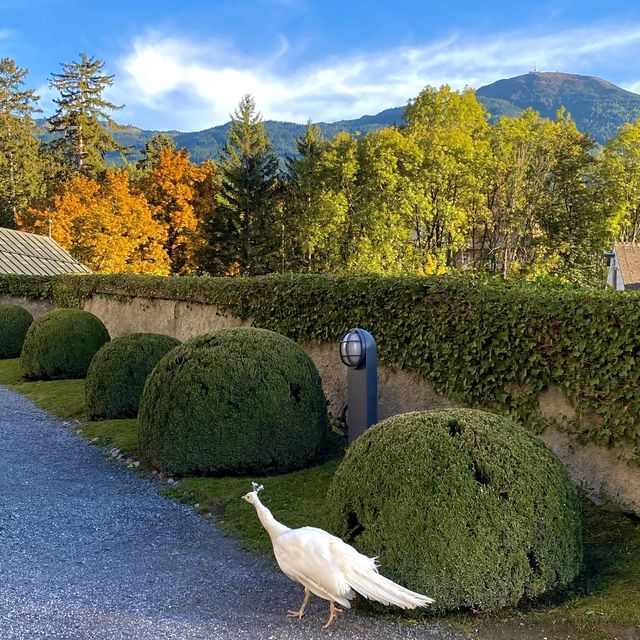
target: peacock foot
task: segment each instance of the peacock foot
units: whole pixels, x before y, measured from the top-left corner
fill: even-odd
[[[343,611],[343,610],[337,607],[334,602],[330,602],[330,609],[329,618],[327,622],[323,627],[325,629],[332,625],[337,618],[337,614]]]
[[[302,619],[305,614],[306,607],[308,603],[311,596],[311,592],[305,587],[305,594],[304,599],[300,608],[298,611],[293,611],[289,610],[287,616],[293,618]]]

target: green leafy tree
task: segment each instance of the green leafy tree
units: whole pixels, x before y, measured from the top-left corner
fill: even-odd
[[[277,270],[280,262],[280,237],[277,221],[276,209],[278,197],[278,183],[279,163],[267,137],[261,115],[256,110],[254,100],[249,94],[242,98],[232,118],[224,151],[220,164],[221,174],[221,187],[218,199],[219,223],[209,242],[220,247],[218,259],[226,274],[262,274]]]
[[[357,139],[345,131],[327,143],[318,137],[318,131],[310,124],[299,142],[300,158],[290,161],[292,180],[289,193],[293,221],[299,242],[297,248],[301,253],[301,262],[307,270],[340,273],[395,273],[412,270],[414,257],[411,248],[411,209],[415,193],[416,175],[421,159],[420,149],[397,129],[384,129]]]
[[[633,123],[629,123],[620,128],[616,135],[609,140],[600,154],[596,177],[601,196],[600,202],[611,207],[614,213],[611,220],[611,234],[622,241],[635,243],[640,241],[640,118]]]
[[[357,251],[355,240],[359,231],[357,220],[360,201],[358,142],[352,135],[346,132],[340,132],[327,144],[318,162],[318,172],[322,187],[315,206],[314,224],[310,231],[310,244],[312,251],[311,270],[337,273],[350,271]]]
[[[414,246],[420,262],[419,270],[429,272],[453,265],[456,252],[466,249],[470,216],[483,205],[482,194],[489,151],[488,136],[488,115],[471,90],[456,92],[445,85],[439,89],[427,87],[406,108],[404,117],[406,122],[405,133],[423,152],[422,166],[415,180],[421,188],[414,201]]]
[[[598,181],[597,163],[593,153],[594,142],[589,136],[578,131],[572,118],[562,109],[555,121],[540,118],[538,112],[526,110],[517,118],[501,118],[490,130],[491,150],[486,186],[487,213],[471,231],[477,267],[486,268],[503,276],[533,278],[550,274],[572,281],[595,282],[600,277],[601,253],[612,236],[614,213],[605,196],[610,187],[606,180]]]
[[[123,108],[103,98],[104,91],[113,84],[113,75],[103,74],[104,62],[81,53],[80,60],[69,63],[63,63],[61,73],[51,75],[50,87],[60,92],[60,97],[54,100],[57,106],[55,113],[48,121],[49,132],[62,134],[51,143],[59,152],[68,174],[82,173],[93,177],[105,168],[104,158],[107,152],[125,152],[125,148],[115,142],[108,128],[117,126],[110,116],[109,112]]]
[[[40,179],[38,152],[40,144],[35,136],[35,123],[32,116],[38,110],[37,105],[39,98],[32,89],[22,88],[28,71],[18,67],[13,59],[3,57],[0,61],[0,227],[15,227],[18,219],[38,193]]]
[[[548,272],[576,282],[597,282],[600,278],[603,264],[602,255],[610,241],[612,209],[599,203],[599,197],[592,180],[596,162],[593,152],[595,143],[590,136],[579,131],[570,116],[561,108],[556,119],[547,129],[546,142],[550,151],[551,159],[549,170],[545,178],[545,188],[540,197],[535,203],[537,225],[542,236],[541,246],[545,251],[545,268]]]
[[[491,154],[488,163],[486,190],[486,208],[483,215],[473,221],[473,226],[470,230],[472,256],[476,267],[499,273],[504,277],[518,273],[521,269],[533,263],[539,242],[536,223],[536,204],[541,198],[546,187],[546,179],[552,162],[550,150],[545,142],[545,133],[552,124],[547,120],[542,120],[537,112],[527,109],[518,117],[502,117],[489,131]]]
[[[421,204],[423,196],[420,187],[419,172],[423,164],[423,152],[412,138],[393,128],[387,128],[369,134],[358,141],[358,165],[359,200],[355,218],[350,226],[355,233],[351,240],[357,250],[352,257],[350,270],[360,272],[368,271],[389,274],[415,271],[420,268],[420,256],[416,261],[416,254],[412,244],[414,212]]]

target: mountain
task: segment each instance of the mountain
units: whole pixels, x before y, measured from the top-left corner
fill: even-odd
[[[193,161],[198,163],[207,158],[219,156],[224,147],[229,123],[196,132],[162,132],[174,139],[178,148],[184,147],[188,150]],[[329,140],[341,131],[364,134],[370,131],[395,124],[401,124],[404,106],[385,110],[375,115],[368,115],[352,120],[343,120],[331,123],[318,123],[325,137]],[[305,133],[306,124],[266,120],[265,127],[275,151],[280,158],[296,155],[296,139]],[[145,142],[157,132],[147,131],[128,127],[122,130],[112,132],[117,141],[128,146],[132,146],[138,150],[143,148]]]
[[[177,148],[186,148],[194,162],[199,163],[208,158],[220,156],[226,140],[229,123],[200,131],[192,132],[144,130],[130,125],[118,125],[108,129],[118,143],[131,149],[130,161],[134,161],[140,158],[146,142],[155,135],[161,133],[174,140]],[[368,115],[352,120],[343,120],[331,123],[317,123],[328,140],[341,131],[364,134],[370,131],[402,122],[403,106],[385,110],[375,115]],[[266,120],[264,125],[276,153],[281,159],[297,155],[296,139],[305,133],[306,124]],[[45,131],[45,119],[38,119],[39,137],[44,141],[49,141],[54,137]],[[109,160],[114,163],[119,162],[119,154],[108,154]]]
[[[539,112],[544,117],[553,118],[562,105],[571,113],[579,129],[589,133],[601,144],[605,143],[623,123],[635,121],[640,115],[640,96],[597,77],[553,72],[532,72],[524,75],[498,81],[477,89],[476,96],[483,103],[494,120],[502,115],[517,116],[528,106]],[[138,159],[145,143],[157,133],[163,133],[174,140],[178,148],[186,148],[194,162],[201,162],[207,158],[219,156],[224,146],[229,123],[196,132],[160,131],[143,130],[133,126],[118,126],[110,131],[119,143],[132,149],[131,161]],[[325,137],[331,138],[341,131],[363,134],[386,126],[402,124],[404,107],[394,107],[373,115],[366,115],[357,119],[319,124]],[[305,132],[305,124],[267,120],[264,126],[280,159],[296,154],[296,139]],[[41,138],[50,139],[43,127]],[[111,161],[118,162],[114,156]]]
[[[532,72],[527,74],[507,79],[503,79],[476,90],[477,98],[482,101],[493,116],[512,114],[502,109],[523,109],[530,107],[539,112],[543,117],[554,118],[558,109],[562,106],[571,114],[578,128],[582,131],[588,132],[602,145],[613,135],[622,124],[635,121],[640,115],[640,95],[625,90],[605,80],[596,77],[554,72]]]
[[[640,115],[640,95],[625,90],[605,80],[596,77],[554,72],[533,72],[517,77],[499,80],[476,90],[477,99],[483,103],[494,120],[503,115],[514,117],[519,115],[524,108],[532,107],[544,117],[555,118],[557,110],[562,106],[571,114],[580,130],[590,133],[599,144],[604,144],[623,123],[635,121]],[[366,115],[360,118],[329,123],[319,123],[326,138],[331,138],[341,131],[365,134],[370,131],[392,125],[401,125],[404,107],[389,108],[375,115]],[[223,148],[228,124],[192,133],[178,133],[173,136],[177,145],[187,148],[196,163],[210,156],[217,157]],[[295,139],[304,132],[305,125],[287,122],[266,121],[265,126],[276,151],[281,158],[296,154]],[[147,132],[142,132],[142,137],[146,138]]]

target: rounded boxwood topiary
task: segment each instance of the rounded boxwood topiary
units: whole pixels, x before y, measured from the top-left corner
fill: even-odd
[[[180,344],[179,340],[169,336],[150,333],[137,333],[114,339],[102,346],[91,361],[87,374],[85,385],[85,404],[86,414],[89,419],[106,419],[136,417],[140,400],[146,379],[160,359],[169,351]]]
[[[25,378],[34,379],[80,378],[85,376],[92,358],[102,345],[109,341],[109,335],[102,321],[91,313],[77,309],[56,309],[36,319],[31,325],[27,333],[20,358],[21,373]]]
[[[582,561],[581,515],[576,493],[564,466],[544,443],[506,418],[468,408],[409,413],[392,417],[376,425],[353,443],[336,473],[327,496],[328,527],[368,555],[379,557],[384,574],[409,588],[437,599],[431,609],[439,612],[458,609],[493,610],[568,584],[578,575]]]
[[[313,459],[328,428],[327,408],[319,374],[313,362],[295,342],[274,332],[251,327],[221,330],[194,338],[175,348],[162,359],[148,378],[140,404],[140,448],[147,460],[163,470],[177,474],[212,474],[282,472],[302,468]]]
[[[31,313],[25,309],[17,305],[7,304],[0,304],[0,359],[17,358],[20,354],[27,331],[33,320]]]

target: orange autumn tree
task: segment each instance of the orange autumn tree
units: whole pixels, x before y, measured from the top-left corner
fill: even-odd
[[[188,152],[184,149],[176,150],[170,147],[160,149],[157,157],[141,182],[141,188],[152,208],[154,217],[166,231],[165,250],[170,262],[171,272],[183,274],[195,272],[195,257],[199,244],[199,222],[194,203],[197,193],[197,185],[207,177],[206,170],[191,163]]]
[[[131,190],[128,173],[118,169],[108,169],[100,182],[79,174],[63,183],[60,194],[54,197],[54,206],[50,209],[31,209],[19,222],[19,229],[45,234],[51,218],[52,237],[75,257],[96,272],[109,273],[126,272],[164,274],[169,273],[169,260],[164,248],[167,236],[165,228],[153,217],[152,210],[143,195]]]

